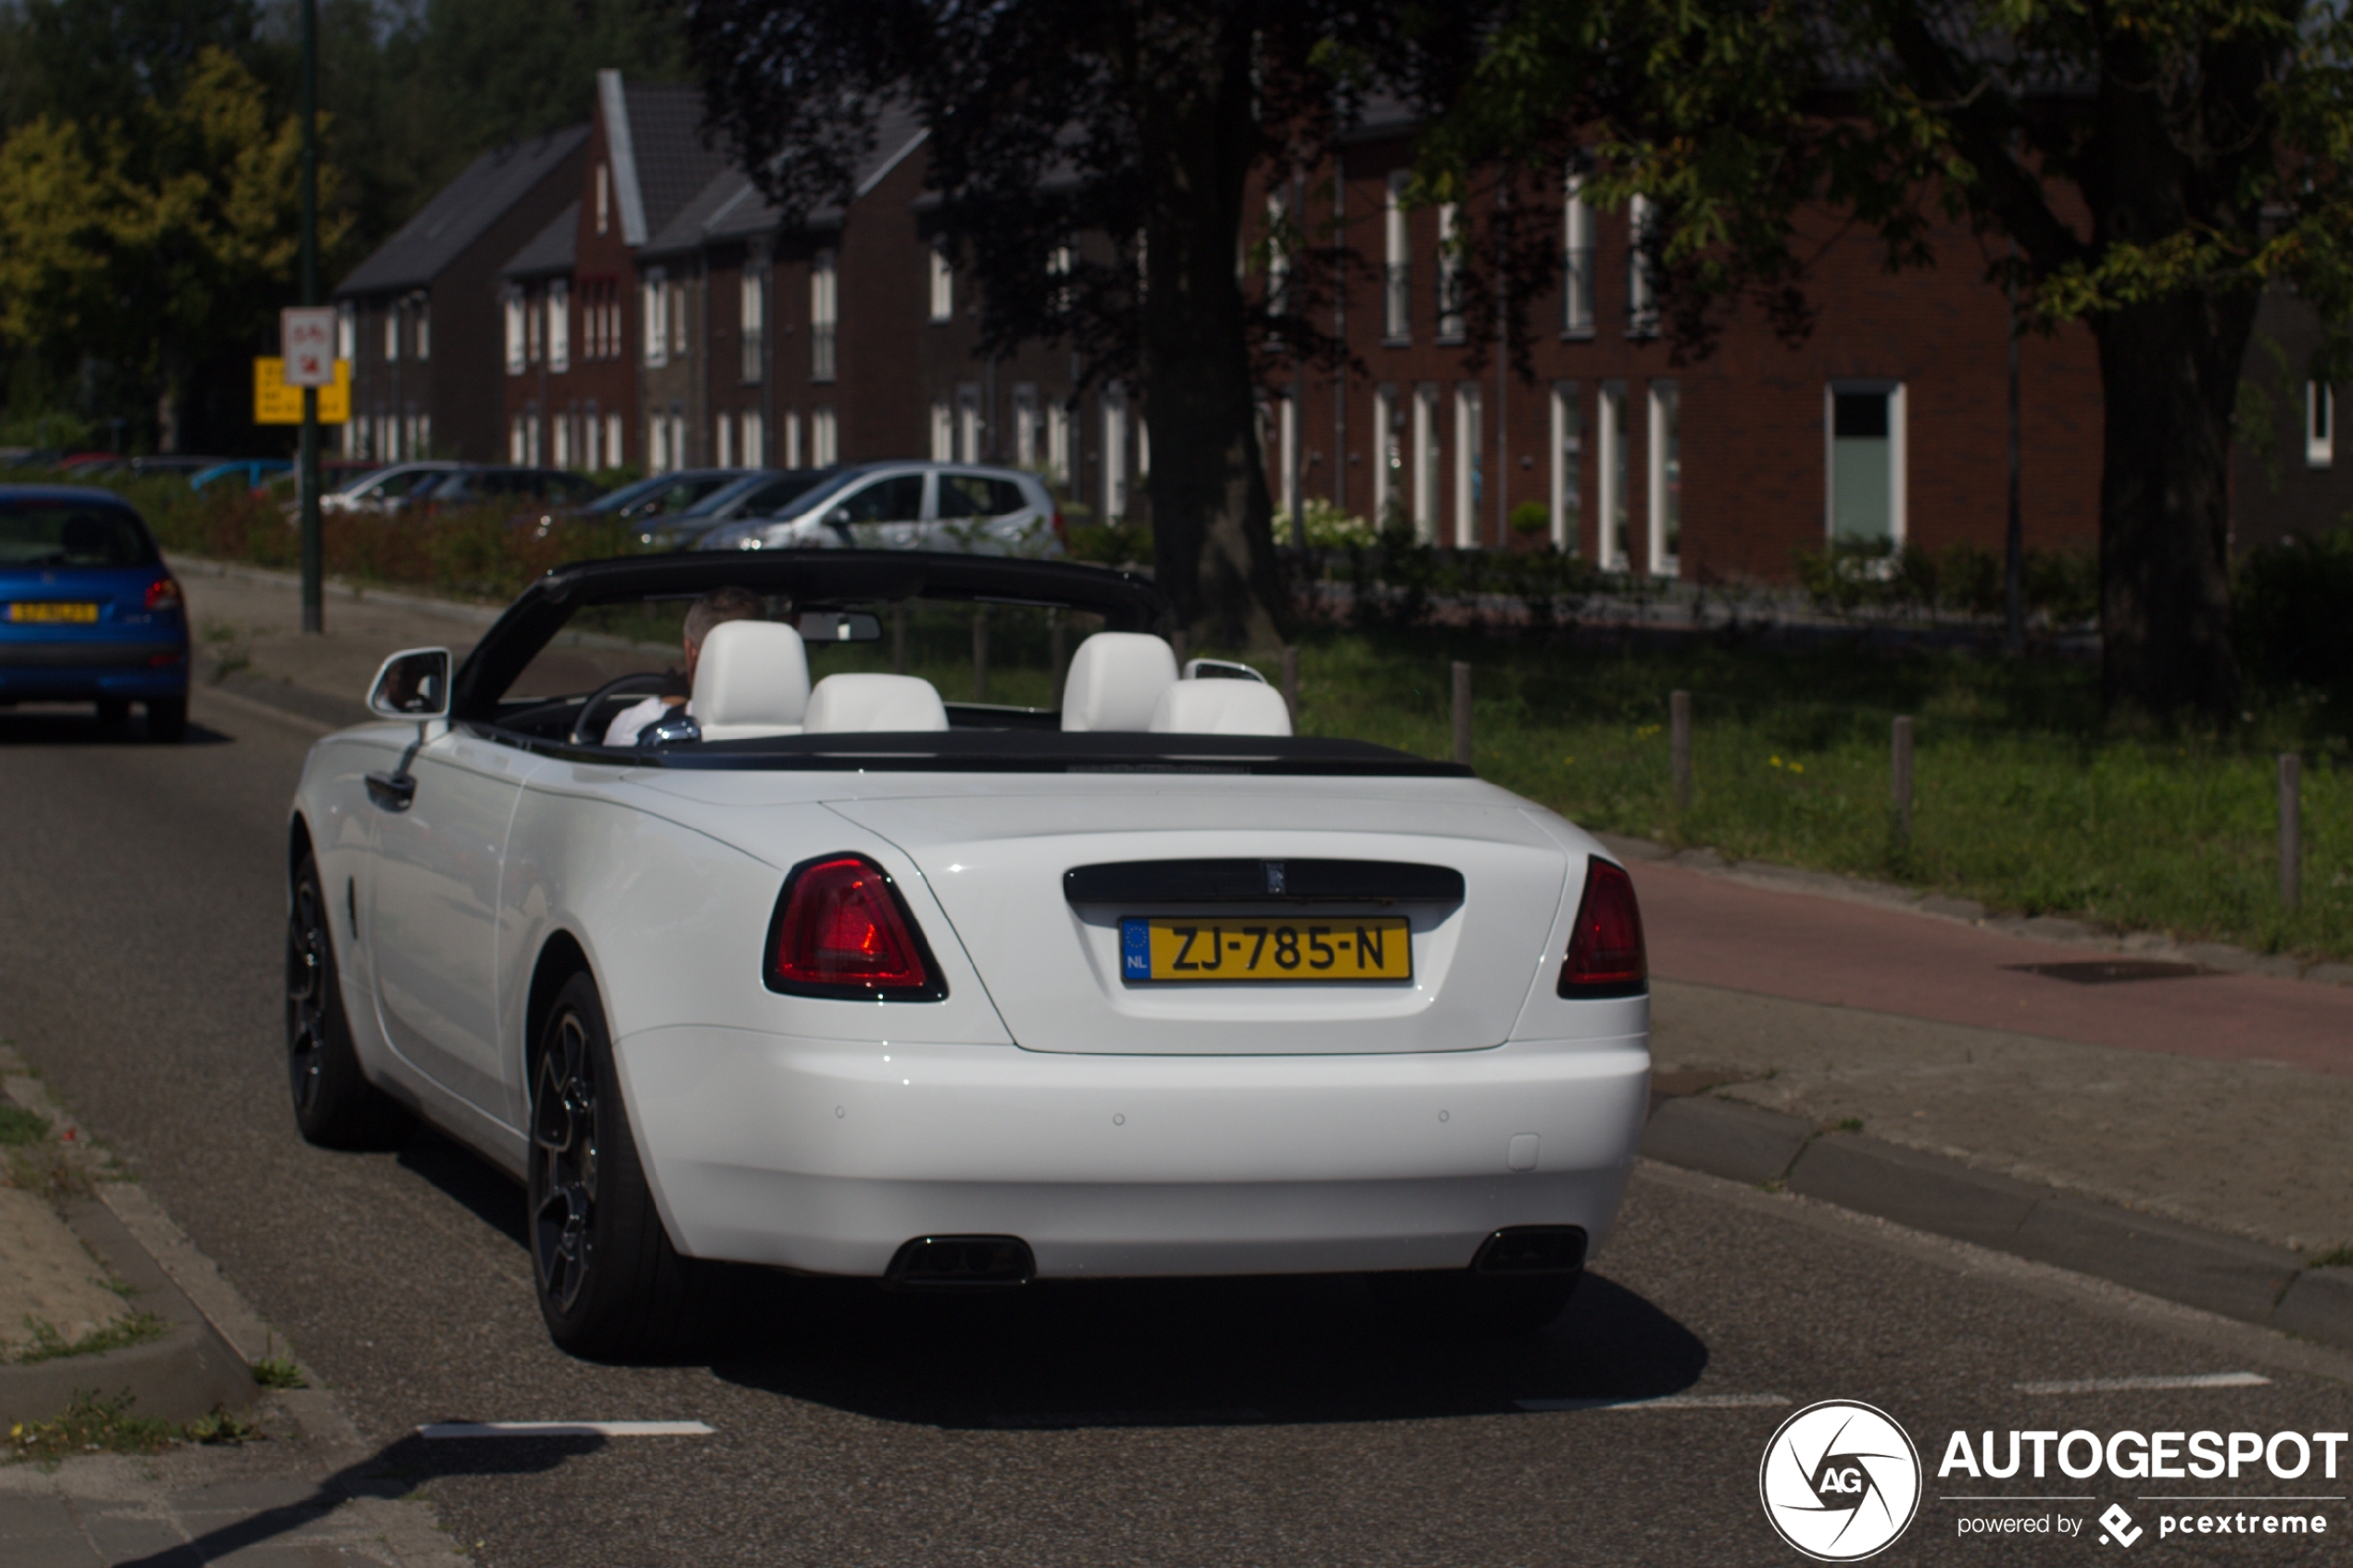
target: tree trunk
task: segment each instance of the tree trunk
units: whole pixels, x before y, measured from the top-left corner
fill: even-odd
[[[2113,718],[2162,717],[2192,711],[2225,722],[2235,710],[2239,683],[2231,644],[2228,467],[2230,425],[2257,300],[2252,293],[2187,295],[2094,318],[2101,362],[2105,408],[2101,512],[2100,586],[2104,704]]]
[[[1145,412],[1152,434],[1150,490],[1157,583],[1173,601],[1194,646],[1271,648],[1281,644],[1285,608],[1275,550],[1236,261],[1247,179],[1257,151],[1247,28],[1215,25],[1198,12],[1155,37],[1156,72],[1141,113],[1146,166],[1155,185],[1146,233],[1141,356]]]

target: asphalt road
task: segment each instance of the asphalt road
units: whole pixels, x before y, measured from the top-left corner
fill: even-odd
[[[1953,1429],[2344,1431],[2353,1411],[2348,1358],[1788,1198],[1656,1169],[1637,1179],[1618,1234],[1563,1321],[1542,1337],[1505,1346],[1454,1343],[1389,1323],[1350,1281],[1088,1285],[974,1301],[747,1286],[736,1340],[710,1363],[616,1367],[571,1361],[548,1346],[530,1298],[519,1192],[472,1157],[428,1136],[390,1156],[330,1155],[301,1144],[286,1110],[280,1054],[285,806],[309,734],[274,719],[200,697],[186,747],[106,739],[81,715],[0,712],[0,1035],[9,1036],[347,1403],[386,1467],[417,1479],[456,1537],[489,1564],[1797,1563],[1759,1509],[1756,1470],[1768,1436],[1797,1407],[1831,1397],[1871,1401],[1903,1422],[1928,1461],[1927,1502],[1886,1562],[2042,1562],[2103,1549],[2094,1523],[2076,1537],[1960,1537],[1964,1513],[2091,1518],[2114,1500],[2153,1526],[2149,1491],[2341,1497],[2349,1481],[2245,1475],[2237,1483],[1938,1483],[1933,1469]],[[692,1419],[717,1428],[707,1437],[424,1443],[412,1427],[439,1419]],[[2141,1536],[2133,1554],[2187,1562],[2342,1562],[2353,1514],[2337,1499],[2293,1506],[2328,1518],[2326,1537]],[[2256,1386],[2028,1394],[2017,1383],[2244,1372],[2272,1380]],[[1518,1402],[1661,1397],[1752,1403],[1529,1411]],[[2067,1493],[2094,1501],[2001,1505],[1941,1501],[1948,1492]]]

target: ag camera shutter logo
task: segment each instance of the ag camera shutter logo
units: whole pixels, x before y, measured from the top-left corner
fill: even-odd
[[[1885,1412],[1865,1403],[1833,1399],[1808,1406],[1785,1420],[1768,1443],[1759,1474],[1760,1497],[1769,1524],[1790,1547],[1816,1562],[1848,1562],[1871,1557],[1897,1540],[1916,1515],[1921,1493],[1922,1462],[1907,1433]]]

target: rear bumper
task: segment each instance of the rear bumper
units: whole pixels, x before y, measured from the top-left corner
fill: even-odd
[[[617,1043],[616,1056],[638,1143],[673,1241],[693,1255],[855,1275],[880,1275],[903,1242],[926,1234],[1013,1235],[1031,1245],[1040,1277],[1304,1273],[1465,1267],[1491,1231],[1507,1225],[1578,1224],[1599,1245],[1608,1231],[1636,1154],[1648,1085],[1646,1035],[1580,1042],[1518,1042],[1482,1051],[1350,1057],[1156,1057],[1059,1055],[989,1046],[903,1047],[680,1027],[644,1032]]]

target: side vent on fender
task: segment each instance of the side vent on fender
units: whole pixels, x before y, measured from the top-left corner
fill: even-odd
[[[1589,871],[1557,989],[1559,997],[1577,999],[1633,997],[1648,994],[1646,952],[1639,909],[1629,874],[1622,867],[1597,858],[1589,859]]]
[[[872,860],[861,855],[845,853],[806,860],[792,870],[781,894],[767,935],[762,978],[770,991],[837,999],[934,1001],[948,995],[938,966],[890,876]]]

